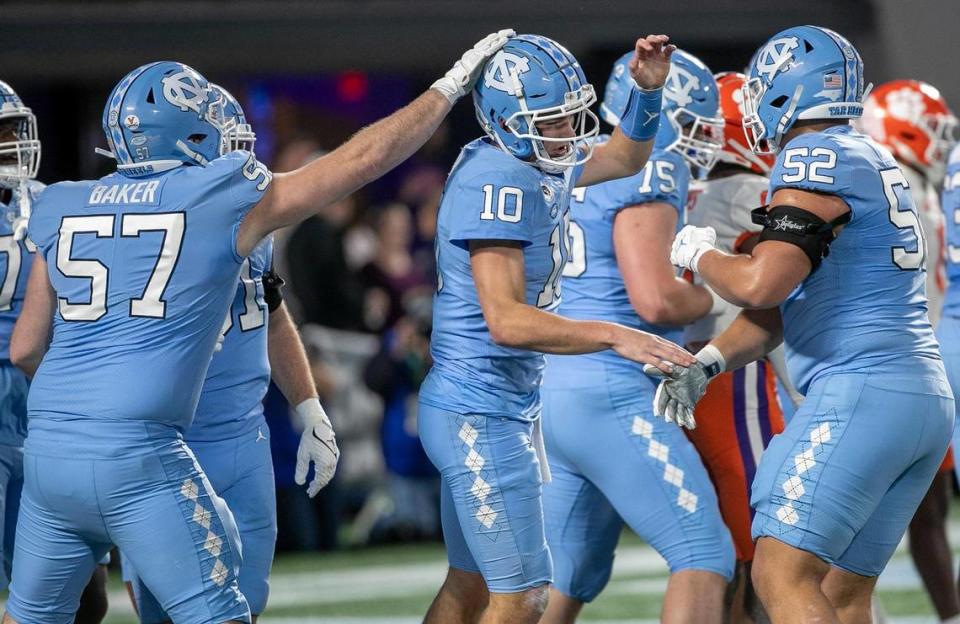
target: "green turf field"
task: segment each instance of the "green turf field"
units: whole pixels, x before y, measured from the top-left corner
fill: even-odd
[[[270,606],[260,621],[264,624],[414,624],[420,620],[443,577],[446,566],[441,547],[433,545],[411,545],[323,555],[303,555],[280,557],[275,564],[271,584]],[[666,569],[658,555],[634,537],[625,535],[618,553],[614,575],[604,594],[584,611],[583,621],[649,624],[656,621],[666,580]],[[880,596],[892,624],[916,624],[936,621],[907,555],[902,546],[880,581]],[[112,578],[111,611],[106,621],[111,624],[132,624],[136,622],[117,578]],[[952,544],[960,546],[960,522],[954,521],[951,527]]]

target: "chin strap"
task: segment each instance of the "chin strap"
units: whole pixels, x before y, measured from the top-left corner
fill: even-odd
[[[205,166],[209,164],[209,161],[200,153],[192,149],[185,143],[181,140],[176,141],[176,147],[182,151],[186,155],[200,165]]]

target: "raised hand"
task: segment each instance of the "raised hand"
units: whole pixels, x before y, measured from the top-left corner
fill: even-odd
[[[675,45],[669,44],[669,37],[665,35],[648,35],[647,37],[638,39],[635,45],[635,52],[628,64],[628,69],[633,79],[640,88],[649,90],[659,88],[664,85],[670,70],[670,61],[672,54],[676,49]]]

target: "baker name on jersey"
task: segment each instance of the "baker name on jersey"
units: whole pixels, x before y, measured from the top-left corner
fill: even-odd
[[[120,204],[153,204],[157,203],[156,195],[161,181],[157,180],[108,185],[97,185],[93,187],[87,205]]]

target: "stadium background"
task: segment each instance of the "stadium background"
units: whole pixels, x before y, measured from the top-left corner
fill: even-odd
[[[843,33],[861,50],[869,82],[916,77],[938,86],[955,109],[960,109],[960,40],[955,33],[960,7],[955,0],[808,0],[804,2],[557,0],[551,2],[504,0],[328,0],[317,2],[265,0],[258,2],[4,2],[0,24],[0,78],[11,83],[37,115],[44,154],[39,177],[45,182],[101,176],[111,165],[92,150],[104,144],[100,124],[103,103],[113,84],[129,70],[150,60],[169,59],[188,63],[238,96],[258,134],[258,157],[277,171],[288,170],[339,144],[355,130],[399,107],[424,88],[479,36],[502,27],[548,35],[570,48],[600,93],[611,64],[640,34],[663,32],[718,71],[743,68],[758,45],[781,28],[804,23],[823,25]],[[410,161],[356,196],[324,212],[299,231],[279,234],[277,260],[291,285],[287,290],[308,346],[322,398],[336,425],[344,456],[335,483],[313,502],[291,483],[297,438],[278,392],[268,396],[280,513],[280,546],[265,623],[415,622],[424,611],[445,569],[432,506],[435,481],[412,442],[416,383],[423,371],[432,274],[432,227],[443,179],[461,144],[480,134],[469,103],[460,103],[434,139]],[[654,621],[667,573],[657,554],[627,535],[609,591],[585,611],[585,620]],[[934,621],[905,552],[899,552],[881,582],[881,598],[896,622]],[[114,578],[109,623],[132,622],[132,613]],[[953,545],[960,545],[960,516],[951,527]]]

